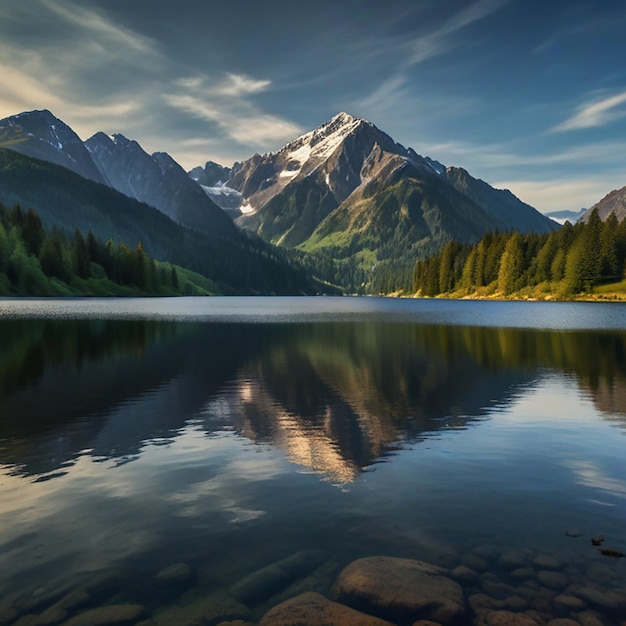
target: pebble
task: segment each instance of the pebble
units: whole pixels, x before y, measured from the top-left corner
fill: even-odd
[[[534,579],[535,575],[535,569],[528,567],[523,568],[518,568],[514,570],[509,574],[511,578],[518,580],[525,580]]]
[[[466,553],[462,558],[461,563],[466,566],[478,572],[482,572],[486,571],[489,567],[489,563],[484,559],[476,555],[471,553]]]
[[[559,611],[576,610],[576,611],[584,609],[586,607],[586,603],[578,597],[571,595],[562,594],[557,596],[553,599],[553,603],[555,610]]]
[[[536,556],[533,560],[533,564],[537,567],[541,569],[561,569],[562,565],[558,560],[550,556],[544,554]]]
[[[157,573],[155,577],[156,582],[165,586],[179,586],[189,581],[192,576],[191,568],[186,563],[176,563],[164,568]]]
[[[537,580],[543,585],[551,589],[557,589],[557,590],[565,588],[569,583],[567,576],[559,572],[543,570],[537,573]]]
[[[131,622],[135,623],[141,616],[145,614],[145,610],[143,606],[134,604],[120,604],[101,607],[84,612],[63,623],[63,626],[112,626]]]
[[[524,566],[528,563],[528,558],[526,554],[519,550],[508,550],[500,555],[499,564],[503,567],[510,570],[516,569]]]
[[[451,575],[455,580],[463,585],[470,585],[478,583],[480,577],[478,573],[465,565],[459,565],[451,571]]]

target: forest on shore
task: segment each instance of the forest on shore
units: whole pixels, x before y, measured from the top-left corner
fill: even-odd
[[[438,253],[426,259],[417,261],[414,269],[412,291],[416,296],[431,297],[441,296],[454,297],[573,299],[585,294],[599,294],[623,291],[626,259],[626,220],[619,222],[613,213],[604,222],[600,219],[598,211],[594,210],[586,222],[568,223],[550,234],[521,234],[517,231],[500,233],[487,233],[474,246],[451,241]]]
[[[72,236],[56,228],[45,229],[36,210],[23,211],[18,205],[9,210],[0,204],[0,295],[7,296],[126,295],[193,295],[215,293],[213,284],[208,279],[168,263],[159,262],[147,255],[140,241],[133,250],[123,243],[103,242],[90,231],[85,235],[77,228]]]

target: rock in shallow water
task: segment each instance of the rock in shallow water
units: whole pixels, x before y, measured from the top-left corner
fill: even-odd
[[[332,596],[338,601],[364,612],[379,616],[392,622],[408,622],[423,619],[432,620],[445,625],[457,623],[463,619],[466,610],[463,591],[459,584],[448,578],[446,570],[423,562],[399,558],[381,557],[371,557],[358,560],[350,564],[341,572],[332,589]]]
[[[387,621],[365,614],[343,605],[333,602],[314,592],[307,592],[280,604],[269,611],[261,620],[259,626],[318,626],[322,624],[326,626],[394,626]]]
[[[180,586],[190,581],[192,574],[191,568],[186,563],[176,563],[162,569],[156,574],[155,579],[158,584],[164,586]]]
[[[63,623],[63,626],[114,626],[135,623],[146,613],[142,605],[121,604],[101,607],[84,612]]]

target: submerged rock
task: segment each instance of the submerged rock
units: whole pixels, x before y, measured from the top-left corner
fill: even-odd
[[[476,584],[480,581],[480,577],[478,573],[465,565],[461,565],[454,568],[451,572],[451,576],[458,582],[463,585],[471,585]]]
[[[157,583],[163,586],[181,586],[189,582],[192,576],[191,568],[186,563],[176,563],[162,569],[156,574],[155,579]]]
[[[489,611],[480,616],[476,622],[477,626],[538,626],[540,623],[531,616],[523,613],[516,613],[508,611]]]
[[[537,573],[537,580],[543,585],[551,589],[557,589],[557,590],[565,588],[569,583],[567,576],[559,572],[544,570]]]
[[[323,596],[313,592],[307,592],[284,602],[271,609],[260,621],[259,626],[318,626],[322,624],[326,626],[394,626],[389,622],[363,613],[338,603],[330,601]]]
[[[393,622],[415,621],[419,619],[433,620],[442,624],[452,624],[462,619],[466,612],[463,591],[460,585],[447,576],[448,571],[424,562],[398,558],[380,557],[371,557],[358,560],[350,564],[341,572],[332,589],[332,595],[335,599],[361,611],[382,617]]]
[[[301,551],[289,557],[276,562],[252,573],[242,579],[229,589],[232,596],[247,604],[255,604],[263,601],[277,594],[299,578],[304,576],[314,569],[322,562],[324,555],[318,551]]]
[[[134,604],[121,604],[101,607],[89,610],[78,615],[63,623],[63,626],[113,626],[134,623],[145,614],[145,610],[143,606]]]
[[[580,537],[583,533],[577,529],[567,529],[564,534],[569,537],[576,538]]]
[[[168,606],[154,615],[153,620],[157,626],[179,626],[191,624],[203,625],[208,624],[216,624],[223,621],[236,620],[250,620],[251,612],[249,608],[237,600],[224,589],[207,595],[199,595],[185,606],[175,605]]]
[[[528,557],[523,551],[517,550],[507,550],[501,554],[498,561],[501,566],[508,570],[512,570],[524,567],[528,562]]]

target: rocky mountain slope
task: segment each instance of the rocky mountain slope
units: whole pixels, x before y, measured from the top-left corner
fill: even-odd
[[[550,232],[559,226],[506,190],[497,190],[460,168],[449,167],[404,147],[368,121],[341,113],[318,128],[294,140],[277,152],[254,156],[242,163],[235,164],[225,185],[238,191],[251,210],[235,220],[241,227],[253,231],[273,244],[331,256],[334,260],[351,258],[360,268],[371,267],[382,261],[419,258],[435,251],[451,239],[467,242],[477,241],[486,231],[517,230],[524,232]]]
[[[594,209],[598,209],[600,219],[604,221],[613,213],[617,217],[618,221],[622,221],[626,216],[626,186],[612,191],[585,212],[580,218],[581,221],[587,221]]]
[[[9,148],[22,154],[54,163],[67,168],[88,179],[101,183],[109,184],[96,165],[78,135],[67,125],[56,117],[48,110],[26,112],[0,120],[0,147]]]
[[[155,207],[181,225],[207,232],[214,231],[232,233],[234,229],[231,221],[223,212],[186,173],[167,153],[161,152],[148,155],[137,142],[128,139],[119,133],[111,137],[101,132],[94,135],[86,141],[85,145],[98,168],[108,180],[112,187],[128,196]]]

